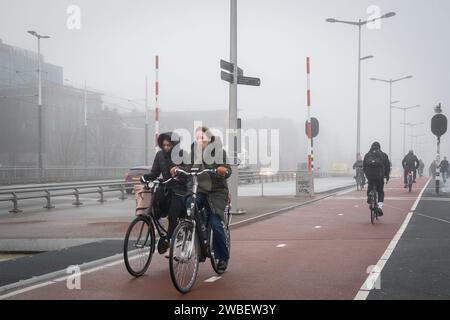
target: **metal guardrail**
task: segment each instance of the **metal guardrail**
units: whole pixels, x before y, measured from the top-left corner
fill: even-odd
[[[6,185],[11,184],[42,182],[49,182],[89,180],[95,180],[108,178],[109,179],[116,179],[123,178],[125,174],[130,168],[128,167],[94,167],[82,168],[84,167],[76,168],[45,168],[41,171],[39,168],[31,167],[14,167],[10,168],[4,167],[0,167],[0,184]]]
[[[55,208],[51,201],[53,197],[65,196],[74,196],[75,201],[71,204],[78,206],[83,204],[78,197],[83,194],[92,194],[99,193],[100,199],[96,200],[101,203],[105,203],[104,194],[106,192],[115,192],[120,191],[121,195],[119,199],[124,200],[128,198],[125,195],[126,189],[129,189],[133,183],[122,181],[121,182],[113,181],[109,182],[92,184],[86,183],[74,184],[70,186],[50,185],[45,187],[37,186],[24,188],[18,187],[8,191],[0,191],[0,201],[11,201],[13,204],[13,208],[8,212],[16,213],[23,212],[18,207],[18,200],[24,200],[37,199],[42,198],[46,199],[46,205],[42,208],[50,209]],[[28,195],[31,193],[38,193],[33,195]],[[8,197],[1,197],[6,195],[11,195]]]
[[[99,193],[100,199],[96,200],[101,203],[105,203],[104,192],[121,192],[119,199],[126,200],[125,192],[133,185],[138,182],[129,182],[122,180],[106,180],[108,181],[84,182],[73,183],[67,182],[41,185],[23,186],[0,187],[0,201],[11,201],[14,207],[8,212],[16,213],[23,212],[18,207],[18,201],[42,198],[46,200],[46,205],[42,208],[51,209],[55,207],[52,203],[52,198],[62,196],[74,196],[75,201],[71,204],[78,206],[83,204],[78,197],[82,194],[92,194]],[[239,172],[239,184],[261,184],[262,196],[264,196],[264,183],[278,182],[295,180],[297,171],[292,171],[285,170],[272,173],[267,173],[255,171],[251,171]],[[345,173],[318,173],[315,174],[316,177],[351,176],[351,174]]]

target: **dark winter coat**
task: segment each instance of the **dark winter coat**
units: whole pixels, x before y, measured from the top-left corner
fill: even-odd
[[[404,170],[414,171],[414,170],[418,169],[420,163],[416,155],[415,155],[411,152],[404,157],[404,158],[402,162],[402,167],[403,165]]]
[[[166,132],[168,133],[163,133],[158,136],[158,145],[161,149],[156,153],[151,170],[149,174],[144,175],[144,177],[147,181],[151,181],[156,179],[162,174],[163,180],[167,180],[171,178],[170,169],[176,165],[172,160],[174,154],[172,153],[177,152],[181,159],[185,152],[177,147],[179,140],[178,135],[174,134],[171,132]],[[175,177],[173,181],[169,182],[166,186],[166,188],[186,192],[187,178],[180,175]],[[162,149],[162,145],[163,141],[166,137],[170,137],[173,147],[170,152],[166,152]]]
[[[215,140],[215,137],[212,137],[211,143],[204,151],[200,151],[197,155],[194,148],[198,146],[195,142],[191,146],[191,152],[190,156],[191,164],[183,168],[188,171],[192,168],[198,168],[199,171],[206,169],[216,169],[221,166],[227,168],[228,172],[226,176],[222,177],[214,173],[207,173],[198,176],[198,192],[207,194],[208,198],[208,203],[212,211],[217,214],[223,219],[225,209],[228,199],[229,192],[228,191],[227,179],[231,176],[232,170],[227,160],[227,155],[220,142]],[[207,155],[211,155],[214,160],[217,151],[217,156],[220,156],[219,152],[222,152],[222,156],[220,157],[220,161],[207,161]],[[195,156],[200,157],[201,154],[202,158],[196,161]],[[188,186],[188,189],[191,190],[191,181]]]

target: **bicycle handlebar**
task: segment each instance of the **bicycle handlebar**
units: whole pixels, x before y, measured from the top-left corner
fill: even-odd
[[[201,175],[201,174],[209,172],[212,173],[217,173],[217,170],[215,169],[205,169],[201,171],[198,171],[188,172],[182,169],[178,168],[176,171],[178,174],[178,172],[182,173],[186,175],[195,176]]]

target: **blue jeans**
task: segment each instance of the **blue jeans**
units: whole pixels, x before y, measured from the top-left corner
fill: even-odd
[[[205,208],[206,217],[200,217],[203,219],[203,223],[207,222],[211,227],[213,231],[213,243],[215,258],[221,261],[228,262],[229,258],[229,254],[226,242],[226,237],[222,221],[219,215],[212,213],[207,201],[207,194],[201,193],[197,194],[196,202],[198,209],[201,210]],[[188,206],[192,202],[192,196],[189,196],[186,202]]]

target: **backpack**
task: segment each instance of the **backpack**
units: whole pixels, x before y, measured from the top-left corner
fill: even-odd
[[[383,158],[382,154],[380,150],[373,150],[368,153],[366,157],[366,161],[367,167],[371,169],[371,170],[376,169],[382,170],[383,168]]]

